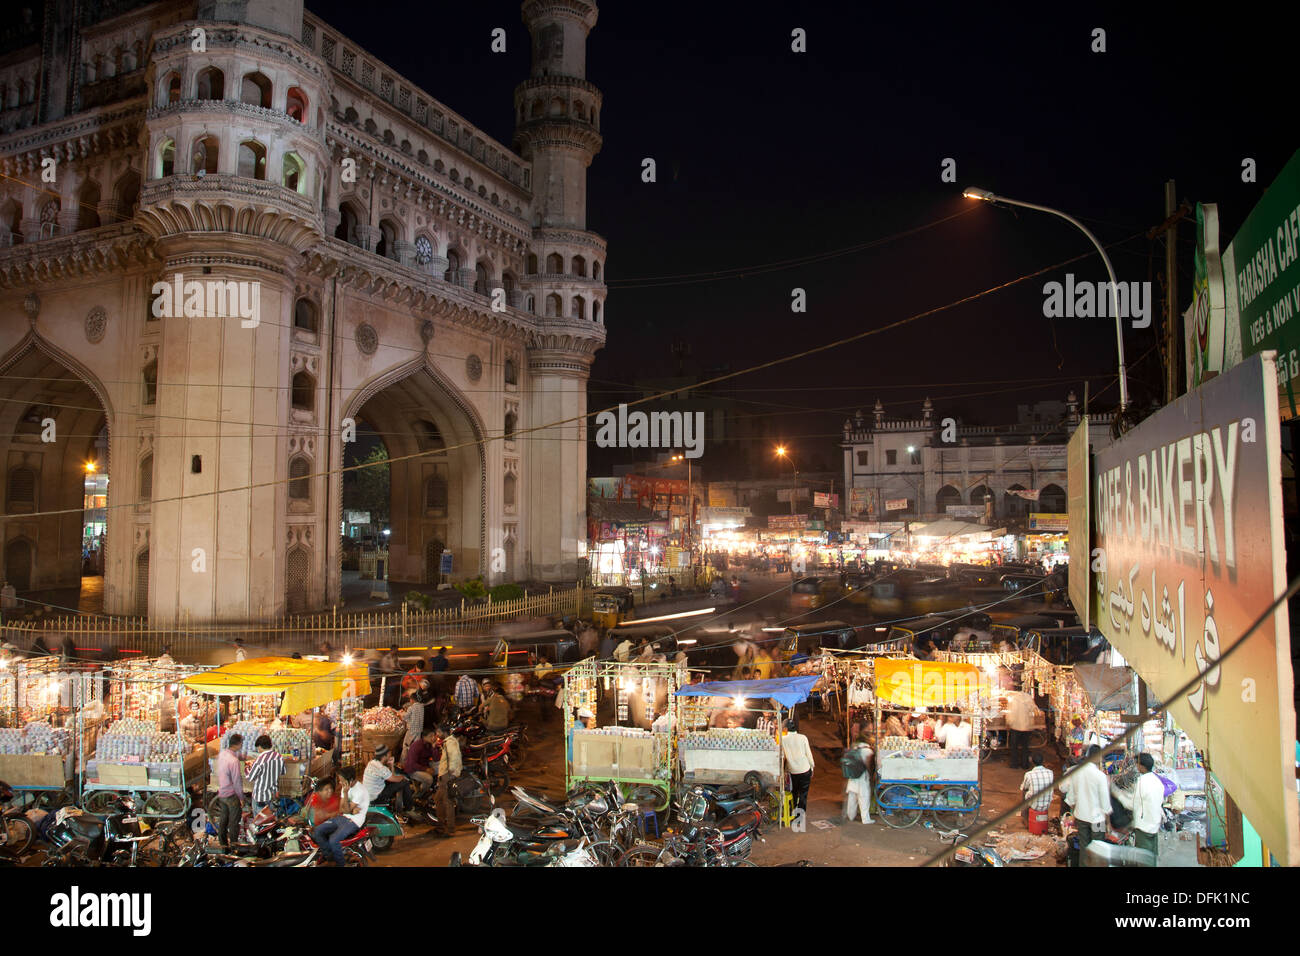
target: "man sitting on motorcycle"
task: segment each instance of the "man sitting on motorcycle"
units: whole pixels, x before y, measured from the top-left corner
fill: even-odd
[[[409,810],[411,803],[411,783],[405,776],[393,770],[394,758],[387,745],[381,744],[375,748],[373,759],[366,765],[363,776],[363,783],[369,794],[371,803],[380,804],[391,804],[395,811]]]
[[[432,765],[438,734],[436,727],[425,728],[420,737],[411,744],[406,753],[403,766],[405,772],[415,783],[418,789],[422,792],[432,787],[434,782]]]
[[[349,785],[345,800],[340,805],[341,813],[318,825],[312,831],[313,838],[322,851],[330,854],[332,861],[323,861],[320,865],[345,865],[345,859],[342,843],[357,833],[364,824],[370,801],[369,791],[364,784],[355,781],[355,771],[347,766],[339,772],[345,785]]]
[[[304,805],[301,816],[292,818],[294,823],[304,819],[309,826],[314,827],[340,814],[340,795],[335,792],[334,780],[326,778],[316,782],[313,792]]]

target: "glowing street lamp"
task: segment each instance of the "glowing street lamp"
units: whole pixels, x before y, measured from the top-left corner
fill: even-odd
[[[1066,213],[1049,207],[1011,199],[981,188],[969,187],[963,193],[964,198],[1016,206],[1045,212],[1066,220],[1083,232],[1096,248],[1102,258],[1109,276],[1112,306],[1115,319],[1119,373],[1120,407],[1121,417],[1128,407],[1128,395],[1125,358],[1122,331],[1122,323],[1118,305],[1117,280],[1110,260],[1104,248],[1093,234],[1080,221]]]

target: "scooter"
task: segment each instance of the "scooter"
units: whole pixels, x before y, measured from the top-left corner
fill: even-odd
[[[586,867],[600,865],[588,850],[586,838],[550,842],[533,840],[531,833],[508,824],[503,809],[497,808],[488,816],[475,818],[474,822],[480,830],[480,839],[464,863],[459,851],[452,853],[449,866],[533,866]]]
[[[761,824],[764,816],[757,806],[740,809],[719,819],[710,815],[710,801],[706,790],[697,786],[683,793],[678,802],[678,816],[683,825],[683,833],[688,841],[697,842],[706,839],[706,831],[716,831],[716,834],[707,834],[715,841],[715,845],[729,857],[747,858],[754,840],[761,839]]]
[[[712,822],[742,811],[757,810],[769,824],[778,821],[780,812],[780,796],[778,791],[767,788],[757,772],[751,771],[745,775],[744,786],[696,784],[691,788],[701,793],[709,802],[708,810],[704,818],[704,822]]]
[[[134,797],[123,795],[117,797],[109,813],[102,815],[70,812],[76,808],[64,808],[59,811],[55,822],[46,833],[45,839],[50,846],[44,862],[46,866],[69,865],[136,866],[140,845],[154,837],[145,832],[136,813]]]

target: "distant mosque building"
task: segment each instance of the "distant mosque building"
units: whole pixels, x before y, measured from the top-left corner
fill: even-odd
[[[103,521],[104,610],[162,622],[233,621],[327,607],[340,599],[343,444],[352,423],[381,434],[391,460],[390,580],[436,584],[444,552],[451,553],[453,578],[575,580],[585,551],[586,383],[594,354],[605,343],[605,240],[586,229],[586,168],[600,148],[601,92],[585,79],[585,44],[598,8],[585,0],[525,0],[521,16],[533,40],[532,74],[515,89],[513,143],[499,143],[292,0],[197,1],[47,3],[13,17],[0,32],[0,433],[4,503],[0,576],[22,591],[79,586],[88,513]],[[156,282],[182,294],[154,297]]]

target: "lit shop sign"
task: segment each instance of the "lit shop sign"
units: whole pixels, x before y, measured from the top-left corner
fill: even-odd
[[[1249,359],[1166,407],[1094,458],[1091,501],[1095,524],[1091,566],[1093,581],[1093,622],[1166,704],[1177,722],[1209,757],[1217,775],[1270,848],[1285,864],[1300,862],[1300,838],[1293,766],[1295,720],[1287,611],[1284,604],[1225,663],[1219,660],[1286,586],[1283,540],[1276,356],[1270,354]],[[1193,679],[1192,689],[1177,698],[1174,693]]]

